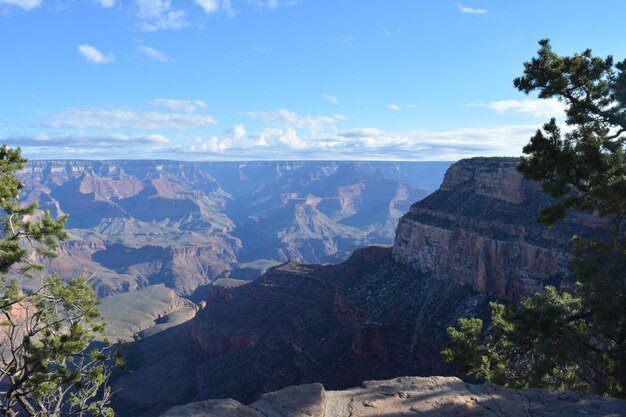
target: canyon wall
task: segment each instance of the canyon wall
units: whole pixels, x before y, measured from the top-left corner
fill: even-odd
[[[394,259],[401,264],[410,265],[422,272],[432,274],[435,278],[470,286],[481,292],[494,295],[503,300],[520,300],[549,284],[558,285],[570,275],[571,239],[574,234],[590,236],[601,232],[601,223],[594,216],[578,214],[569,216],[551,228],[538,224],[536,219],[540,209],[553,203],[551,198],[542,192],[538,183],[525,180],[516,169],[518,160],[510,158],[475,158],[459,161],[449,169],[439,190],[415,204],[399,221],[393,251]]]

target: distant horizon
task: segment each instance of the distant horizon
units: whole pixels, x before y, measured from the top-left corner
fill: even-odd
[[[491,0],[445,0],[434,2],[399,0],[392,2],[349,0],[196,0],[185,2],[166,0],[93,0],[82,2],[59,2],[55,0],[0,0],[0,54],[3,58],[3,90],[0,105],[0,143],[21,147],[30,159],[103,159],[248,160],[353,160],[448,161],[477,156],[518,156],[535,131],[552,117],[564,125],[564,103],[525,95],[514,88],[513,79],[523,74],[523,63],[535,56],[541,38],[550,38],[555,52],[566,56],[590,48],[596,56],[626,59],[625,1],[604,0],[593,3],[569,0],[510,2]],[[580,30],[579,21],[594,30]]]
[[[252,159],[204,160],[149,158],[126,159],[122,158],[100,159],[74,158],[30,158],[22,153],[22,156],[26,158],[28,162],[33,161],[37,161],[52,162],[57,161],[61,162],[66,161],[106,162],[122,161],[125,162],[142,161],[159,162],[179,162],[202,163],[234,163],[238,162],[242,163],[247,162],[314,162],[318,163],[341,162],[370,162],[393,163],[413,163],[417,162],[426,163],[452,163],[457,162],[462,159],[483,158],[497,158],[518,159],[518,157],[496,156],[492,156],[486,157],[482,156],[478,156],[463,158],[456,160],[420,160],[362,159]]]

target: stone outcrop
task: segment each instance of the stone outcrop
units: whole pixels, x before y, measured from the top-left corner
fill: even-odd
[[[568,265],[571,258],[571,237],[575,234],[590,235],[601,232],[599,220],[589,215],[571,215],[551,229],[537,223],[536,218],[540,209],[551,204],[553,200],[540,190],[538,183],[525,180],[516,170],[518,160],[511,158],[475,158],[459,161],[449,169],[439,190],[412,206],[409,212],[401,218],[397,229],[393,253],[397,262],[414,267],[421,272],[431,274],[436,278],[470,286],[481,292],[492,294],[503,300],[520,300],[549,284],[558,284],[569,275]]]
[[[556,417],[575,416],[598,417],[615,417],[626,416],[626,401],[610,398],[571,392],[553,392],[539,389],[519,390],[503,388],[493,384],[477,385],[468,384],[454,377],[402,377],[391,380],[373,381],[364,382],[360,387],[339,391],[326,391],[321,384],[311,384],[288,387],[279,391],[265,394],[257,401],[247,406],[231,399],[203,401],[173,408],[160,417],[378,417],[382,416],[405,417],[440,417],[453,416],[476,417]]]

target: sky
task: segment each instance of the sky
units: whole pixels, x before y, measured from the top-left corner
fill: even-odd
[[[565,56],[591,48],[596,55],[626,59],[626,2],[622,0],[519,0],[163,0],[0,0],[0,143],[22,147],[24,156],[35,159],[315,160],[454,160],[475,156],[518,156],[534,131],[553,116],[562,122],[563,104],[524,95],[513,88],[513,79],[523,73],[523,62],[535,56],[540,38],[550,38],[555,51]]]

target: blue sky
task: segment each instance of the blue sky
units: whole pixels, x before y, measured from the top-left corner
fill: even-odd
[[[550,38],[557,53],[570,54],[591,47],[596,54],[626,58],[626,1],[554,0],[550,1],[444,0],[75,0],[0,0],[0,55],[1,59],[0,142],[22,147],[26,156],[34,159],[53,158],[155,158],[193,160],[328,159],[454,160],[471,156],[516,156],[536,128],[563,110],[559,102],[539,101],[515,91],[511,80],[521,74],[523,62],[534,56],[539,38]]]

